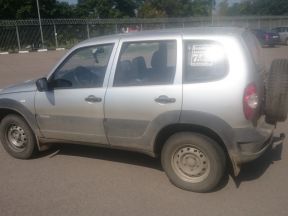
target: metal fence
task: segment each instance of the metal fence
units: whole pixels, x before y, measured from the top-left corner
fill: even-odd
[[[180,18],[140,19],[136,18],[126,19],[45,19],[41,20],[44,40],[42,44],[40,33],[39,20],[0,20],[0,52],[6,51],[13,52],[28,50],[29,51],[38,49],[44,47],[48,49],[65,48],[69,48],[80,41],[93,37],[110,34],[119,33],[124,31],[128,28],[141,31],[142,30],[173,28],[179,28],[203,26],[236,26],[250,28],[255,28],[270,29],[279,26],[288,26],[288,16],[271,16],[267,17],[212,17],[198,17]]]

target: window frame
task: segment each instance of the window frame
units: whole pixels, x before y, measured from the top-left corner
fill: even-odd
[[[111,69],[110,67],[109,67],[115,54],[115,47],[117,46],[116,42],[109,42],[105,43],[93,44],[90,45],[78,47],[74,49],[66,55],[63,58],[53,70],[53,72],[47,77],[48,85],[50,85],[50,84],[55,76],[55,75],[62,67],[64,65],[78,52],[82,50],[92,48],[92,47],[95,48],[99,46],[112,45],[112,49],[111,52],[107,65],[106,70],[103,81],[102,86],[84,87],[59,87],[61,88],[56,87],[52,87],[53,90],[60,90],[79,89],[84,89],[103,88],[105,85],[105,78],[110,71],[107,71]]]
[[[119,48],[117,55],[116,62],[114,63],[115,65],[113,72],[113,76],[111,80],[112,80],[111,85],[112,83],[111,87],[115,88],[128,87],[135,87],[160,86],[164,86],[173,85],[173,84],[175,81],[176,76],[177,72],[178,58],[178,46],[179,46],[177,38],[165,38],[163,39],[151,39],[133,40],[129,40],[121,41],[121,45],[120,43]],[[171,83],[160,84],[134,85],[123,85],[119,86],[115,85],[115,76],[117,72],[118,65],[120,61],[120,59],[124,51],[123,49],[126,44],[135,44],[140,43],[138,44],[145,43],[158,43],[160,44],[162,42],[175,42],[176,47],[175,52],[176,50],[176,55],[175,64],[176,62],[174,76],[172,81],[171,82]]]
[[[117,87],[113,85],[116,69],[116,68],[120,53],[123,43],[128,42],[147,41],[160,41],[171,40],[175,40],[177,45],[177,54],[176,71],[174,79],[174,83],[170,84],[173,85],[182,85],[182,48],[183,50],[182,43],[183,39],[182,38],[182,34],[178,32],[174,32],[176,33],[165,34],[153,35],[148,34],[144,36],[139,37],[131,36],[127,35],[126,37],[121,37],[119,40],[115,49],[115,54],[113,58],[113,62],[111,67],[111,71],[108,82],[108,88],[126,88],[130,86]],[[129,87],[141,88],[145,87],[145,88],[150,87],[152,86],[145,85],[147,86],[131,86]]]

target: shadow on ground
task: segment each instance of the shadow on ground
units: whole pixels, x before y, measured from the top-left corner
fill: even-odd
[[[52,158],[57,155],[65,155],[81,157],[104,160],[123,163],[146,167],[163,171],[162,170],[161,164],[159,159],[153,158],[146,155],[140,153],[114,149],[87,146],[83,146],[70,144],[60,144],[58,145],[54,145],[50,150],[40,153],[38,157],[48,156]]]
[[[238,188],[242,182],[255,180],[262,176],[269,167],[270,166],[275,162],[281,160],[282,151],[283,147],[283,143],[278,143],[280,144],[274,145],[270,148],[259,158],[249,163],[242,165],[241,171],[239,176],[234,178],[235,183]]]
[[[87,146],[83,146],[70,144],[58,144],[60,145],[55,145],[49,150],[41,153],[37,156],[40,157],[46,156],[51,158],[58,155],[65,155],[97,159],[116,162],[129,164],[133,165],[146,167],[158,170],[163,171],[160,160],[150,157],[146,155],[134,152],[105,148]],[[252,181],[257,179],[262,176],[269,167],[271,165],[276,161],[281,160],[282,149],[283,147],[283,143],[281,143],[273,146],[269,149],[259,158],[252,162],[242,165],[240,174],[236,177],[232,177],[235,183],[237,188],[240,187],[241,183],[247,181]],[[229,181],[229,176],[226,174],[220,185],[213,192],[219,191],[227,185]]]

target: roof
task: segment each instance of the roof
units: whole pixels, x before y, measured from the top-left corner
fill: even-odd
[[[246,29],[245,28],[231,27],[195,27],[191,28],[176,28],[157,30],[147,30],[138,32],[126,33],[117,34],[111,35],[92,38],[84,41],[79,44],[80,46],[86,44],[92,43],[96,41],[110,41],[119,39],[123,37],[127,38],[134,39],[152,36],[163,36],[178,35],[180,34],[184,36],[187,35],[233,35],[237,36],[242,34]]]

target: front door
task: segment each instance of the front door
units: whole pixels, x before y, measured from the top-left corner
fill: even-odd
[[[69,141],[77,141],[106,144],[108,144],[103,125],[104,112],[103,107],[104,97],[107,86],[109,69],[111,65],[111,55],[114,45],[113,43],[84,47],[77,49],[71,53],[55,71],[50,77],[48,81],[50,90],[46,92],[36,92],[35,105],[39,127],[43,136],[49,139],[57,139]]]

